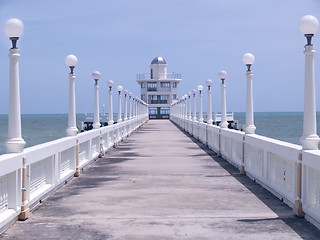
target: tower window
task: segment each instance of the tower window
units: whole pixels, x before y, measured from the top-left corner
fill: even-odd
[[[175,82],[173,82],[172,85],[173,88],[176,88],[177,87],[177,83]]]
[[[170,82],[161,82],[160,84],[161,88],[170,88]]]
[[[143,82],[141,82],[141,88],[145,88],[145,83]]]

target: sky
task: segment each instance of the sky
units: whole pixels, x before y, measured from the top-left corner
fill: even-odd
[[[69,54],[77,55],[78,63],[75,69],[76,77],[76,113],[93,112],[94,93],[91,73],[97,69],[103,75],[99,81],[100,89],[100,109],[103,104],[107,105],[107,81],[113,79],[115,86],[120,85],[140,97],[140,88],[136,81],[136,74],[149,72],[151,61],[157,56],[162,56],[168,64],[168,72],[182,73],[182,81],[178,86],[178,96],[181,96],[202,84],[209,78],[213,80],[213,102],[214,110],[219,112],[221,108],[220,81],[217,73],[224,69],[228,74],[226,81],[227,111],[244,112],[246,105],[246,68],[242,61],[243,54],[249,52],[255,55],[255,61],[252,67],[253,79],[254,111],[259,112],[286,111],[303,111],[304,65],[304,46],[306,42],[305,38],[299,30],[299,21],[305,15],[310,14],[320,19],[320,0],[314,0],[163,0],[159,1],[151,0],[57,0],[53,1],[33,0],[0,0],[0,70],[0,114],[8,114],[9,65],[8,52],[11,45],[3,30],[5,22],[11,18],[19,18],[24,24],[24,32],[18,43],[21,56],[19,61],[20,69],[21,114],[53,113],[68,113],[68,68],[65,64],[65,57]],[[315,65],[317,110],[320,109],[320,58],[318,51],[315,56]],[[316,51],[320,50],[320,31],[313,38]]]

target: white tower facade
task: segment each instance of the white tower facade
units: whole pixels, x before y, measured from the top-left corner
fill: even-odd
[[[168,74],[166,61],[161,57],[157,57],[152,60],[150,67],[150,74],[137,74],[137,81],[140,86],[141,90],[141,99],[148,103],[149,107],[149,119],[156,119],[169,118],[171,104],[178,100],[178,84],[182,81],[181,74],[172,73]]]

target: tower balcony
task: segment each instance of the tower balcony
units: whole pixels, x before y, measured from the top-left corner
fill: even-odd
[[[136,75],[136,79],[137,81],[150,80],[150,79],[157,80],[176,80],[182,80],[182,75],[178,73],[163,73],[153,74],[151,77],[151,74],[147,74],[143,73],[142,74],[138,74]]]

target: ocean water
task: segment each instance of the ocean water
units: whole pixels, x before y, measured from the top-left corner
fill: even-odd
[[[300,138],[302,134],[303,122],[303,112],[258,112],[254,114],[254,119],[256,128],[256,134],[300,145]],[[22,136],[26,143],[26,147],[28,147],[53,140],[66,136],[66,131],[68,118],[67,114],[24,114],[21,116],[22,126]],[[7,115],[0,115],[0,154],[6,153],[4,143],[7,137],[7,126],[8,122]],[[238,113],[234,113],[234,118],[239,121],[239,125],[245,125],[245,113]],[[80,128],[82,122],[85,118],[85,114],[77,114],[77,127]],[[320,134],[320,113],[317,113],[317,118],[318,134]]]

